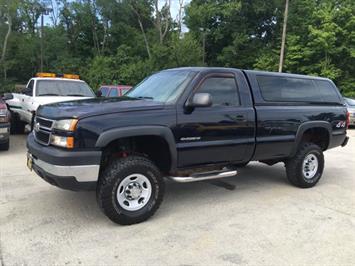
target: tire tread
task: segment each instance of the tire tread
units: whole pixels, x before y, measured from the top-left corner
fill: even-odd
[[[319,162],[320,172],[320,176],[322,175],[324,164],[324,159],[322,149],[317,145],[313,143],[308,142],[305,142],[301,143],[299,148],[294,157],[289,159],[285,162],[287,178],[288,178],[289,182],[295,186],[302,188],[309,188],[314,186],[319,181],[320,177],[313,183],[308,183],[303,180],[299,173],[300,169],[298,168],[303,165],[302,164],[305,156],[308,152],[312,150],[316,150],[320,153],[321,157],[321,162]]]
[[[159,207],[163,199],[164,189],[164,183],[159,170],[154,164],[154,163],[147,158],[139,156],[130,156],[128,157],[112,160],[100,176],[96,192],[97,200],[99,206],[106,216],[111,220],[116,223],[123,225],[129,225],[139,223],[144,221],[151,217],[155,213]],[[153,172],[155,172],[159,185],[159,189],[161,192],[158,196],[153,208],[149,211],[138,217],[129,217],[125,215],[118,215],[117,212],[112,203],[112,186],[120,172],[130,167],[134,167],[138,165],[143,166],[149,168],[151,168]]]

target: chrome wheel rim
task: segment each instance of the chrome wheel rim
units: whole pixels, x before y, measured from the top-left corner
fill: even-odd
[[[152,186],[148,178],[141,174],[131,174],[123,179],[119,185],[116,194],[117,200],[120,206],[124,209],[130,211],[136,211],[144,207],[148,202],[151,196],[152,192]]]
[[[303,162],[303,174],[306,179],[312,179],[316,174],[318,170],[318,160],[316,155],[311,153],[306,156]]]

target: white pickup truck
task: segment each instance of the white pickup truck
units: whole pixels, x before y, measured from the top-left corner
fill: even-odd
[[[85,81],[79,79],[78,75],[65,74],[59,77],[57,75],[50,73],[38,73],[35,77],[30,79],[23,93],[13,93],[13,98],[6,101],[7,104],[11,112],[11,133],[24,133],[25,125],[27,124],[31,125],[35,112],[40,105],[74,100],[85,99],[95,97],[95,94]]]

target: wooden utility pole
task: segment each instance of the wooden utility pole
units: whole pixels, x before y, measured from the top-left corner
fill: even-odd
[[[284,16],[283,27],[282,36],[282,40],[280,54],[279,68],[279,72],[282,72],[284,60],[284,54],[286,38],[287,22],[288,16],[288,12],[289,0],[286,0]]]
[[[40,72],[43,72],[43,37],[44,21],[44,16],[42,11],[41,18],[41,30],[40,47]]]

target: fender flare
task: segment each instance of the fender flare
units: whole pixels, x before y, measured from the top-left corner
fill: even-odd
[[[313,128],[323,128],[327,130],[329,137],[329,139],[328,146],[330,142],[331,144],[332,133],[331,135],[332,129],[331,125],[329,122],[323,121],[309,121],[302,123],[298,128],[297,133],[296,131],[295,143],[291,153],[291,157],[292,157],[296,154],[297,150],[298,147],[301,141],[303,135],[306,130]]]
[[[177,151],[176,146],[175,139],[172,132],[169,127],[161,126],[132,126],[130,127],[118,128],[109,130],[102,133],[100,135],[96,142],[95,147],[98,148],[103,148],[107,146],[111,142],[118,139],[123,138],[130,137],[145,136],[149,135],[162,137],[168,144],[171,160],[170,170],[173,171],[177,168]]]

